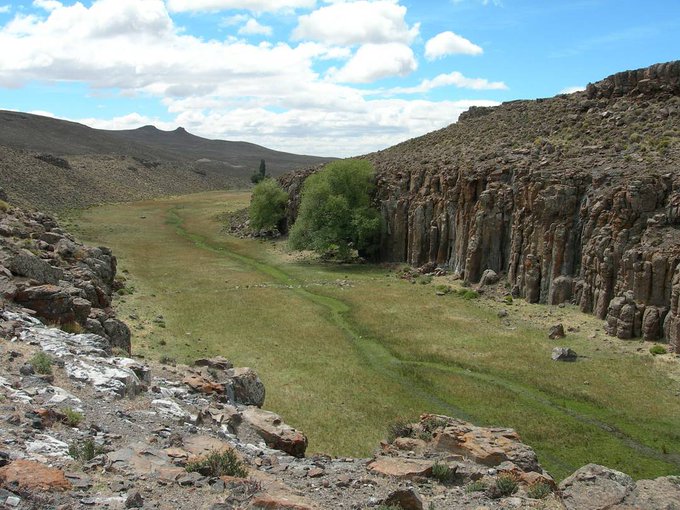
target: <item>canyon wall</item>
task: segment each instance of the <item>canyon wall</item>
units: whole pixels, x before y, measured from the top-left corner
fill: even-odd
[[[624,338],[643,336],[650,341],[665,338],[680,352],[680,61],[617,74],[587,87],[584,92],[533,101],[514,101],[491,108],[472,108],[453,125],[365,157],[374,163],[377,173],[376,205],[381,209],[385,227],[381,248],[382,260],[420,265],[431,262],[449,268],[470,283],[477,283],[486,268],[505,274],[509,291],[532,302],[555,304],[574,301],[584,311],[607,320],[608,333]]]

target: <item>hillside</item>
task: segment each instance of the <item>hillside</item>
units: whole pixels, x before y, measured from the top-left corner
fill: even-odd
[[[326,162],[329,158],[298,155],[276,151],[250,143],[206,139],[190,134],[182,128],[167,132],[148,126],[133,130],[117,131],[97,130],[77,123],[24,113],[0,111],[0,185],[15,203],[47,210],[86,206],[103,202],[122,201],[248,185],[250,175],[258,168],[261,159],[265,159],[269,174],[276,175],[301,167]]]

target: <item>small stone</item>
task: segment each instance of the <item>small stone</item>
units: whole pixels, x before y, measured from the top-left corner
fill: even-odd
[[[136,489],[130,491],[127,496],[125,503],[125,508],[142,508],[144,504],[144,500],[140,492]]]
[[[316,478],[321,477],[325,475],[325,471],[320,468],[316,467],[311,469],[307,472],[307,477],[312,478]]]
[[[508,316],[508,312],[506,309],[502,309],[498,311],[497,316],[500,318],[504,318]]]
[[[21,500],[19,497],[15,496],[11,496],[6,499],[5,504],[8,506],[12,507],[16,507],[20,504]]]
[[[25,363],[19,368],[19,373],[24,376],[29,376],[34,375],[35,371],[33,366],[29,363]]]
[[[571,362],[575,361],[578,357],[575,351],[569,348],[557,347],[553,349],[551,357],[553,361],[560,361]]]

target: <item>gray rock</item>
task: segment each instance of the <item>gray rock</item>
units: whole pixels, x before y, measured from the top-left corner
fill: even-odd
[[[564,326],[561,324],[557,324],[550,327],[548,335],[549,338],[552,339],[564,338],[566,335],[565,336]]]
[[[415,489],[401,489],[393,492],[384,500],[384,505],[389,506],[395,506],[405,510],[423,510],[423,501]]]
[[[131,490],[127,495],[125,503],[125,508],[142,508],[144,505],[144,499],[141,494],[138,490]]]
[[[230,369],[227,373],[230,379],[226,385],[229,389],[229,393],[233,392],[233,401],[238,404],[249,405],[260,407],[264,404],[265,398],[265,388],[255,371],[250,368],[245,367]]]
[[[635,482],[626,474],[595,464],[588,464],[577,471],[561,483],[559,487],[562,494],[563,502],[567,510],[605,510],[623,504],[633,493],[635,489]]]
[[[573,292],[573,281],[571,277],[567,276],[560,276],[552,281],[548,297],[548,304],[553,305],[557,305],[568,302],[571,300]]]
[[[50,284],[55,285],[64,278],[64,272],[59,268],[55,268],[29,251],[23,249],[10,256],[5,263],[6,267],[14,274],[36,280],[42,284]]]
[[[572,362],[577,360],[578,356],[573,350],[569,348],[559,347],[555,347],[552,352],[551,357],[553,361],[557,361]]]
[[[123,349],[126,353],[131,353],[131,332],[127,325],[118,319],[107,319],[104,323],[104,329],[110,341],[112,348],[118,348]]]
[[[484,271],[480,280],[480,286],[492,285],[497,283],[500,279],[497,273],[490,269]]]

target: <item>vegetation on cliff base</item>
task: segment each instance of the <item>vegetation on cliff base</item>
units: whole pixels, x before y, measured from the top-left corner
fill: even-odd
[[[370,196],[373,189],[374,171],[372,164],[364,160],[344,160],[331,163],[320,172],[309,177],[305,182],[298,217],[290,232],[290,246],[295,249],[310,249],[323,254],[334,253],[341,259],[348,259],[352,249],[356,249],[360,256],[372,258],[378,249],[381,227],[381,220],[378,212],[371,204]]]
[[[271,230],[275,228],[281,229],[281,223],[285,216],[285,209],[288,199],[288,195],[275,180],[268,178],[258,183],[253,190],[249,211],[250,221],[250,225],[253,230]]]

